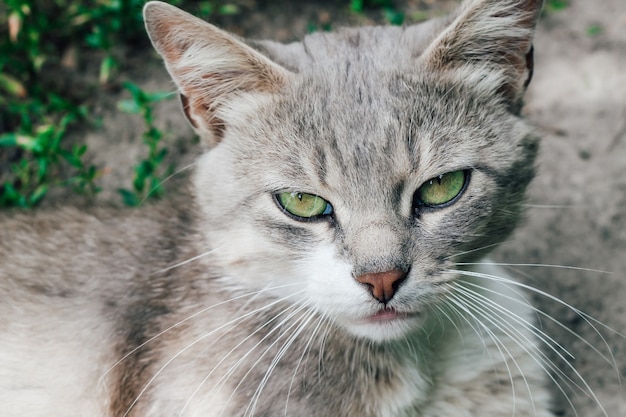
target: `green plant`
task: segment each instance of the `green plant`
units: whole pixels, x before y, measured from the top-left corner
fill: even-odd
[[[352,12],[359,14],[363,14],[366,8],[373,8],[382,9],[383,14],[388,23],[395,25],[401,25],[404,21],[405,16],[404,12],[395,8],[392,0],[350,0],[350,8]]]
[[[67,132],[71,129],[86,129],[85,122],[94,123],[89,104],[84,103],[93,96],[90,92],[103,87],[115,89],[117,73],[123,54],[122,44],[140,47],[148,43],[143,25],[141,11],[145,0],[2,0],[0,4],[0,68],[0,207],[9,206],[31,207],[39,203],[51,187],[70,187],[78,192],[91,195],[100,191],[95,182],[100,171],[86,162],[87,146],[83,143],[69,142]],[[175,4],[197,9],[205,16],[239,14],[239,6],[219,0],[209,1],[170,0]],[[135,185],[156,175],[153,165],[162,158],[157,151],[152,151],[137,176]],[[85,58],[98,62],[96,73],[90,74]],[[143,140],[158,143],[158,131],[151,131]],[[67,56],[75,56],[72,64],[65,61]],[[75,79],[83,79],[83,84],[76,86]]]
[[[0,133],[0,179],[0,206],[30,207],[39,203],[52,186],[71,187],[78,192],[93,195],[100,189],[95,185],[98,170],[84,161],[86,144],[67,143],[66,134],[70,126],[87,119],[88,107],[80,104],[82,97],[73,90],[68,91],[56,78],[71,78],[68,70],[63,69],[59,58],[74,45],[105,49],[107,54],[101,63],[100,80],[107,81],[114,65],[108,54],[114,39],[123,27],[134,27],[136,31],[138,25],[125,24],[121,19],[130,19],[129,6],[141,7],[141,1],[115,1],[103,0],[85,3],[69,0],[44,1],[8,0],[0,8],[0,31],[10,34],[0,39]]]
[[[592,37],[600,35],[604,30],[603,26],[599,24],[592,24],[587,27],[587,28],[586,32],[588,36]]]
[[[547,0],[544,5],[544,7],[542,13],[544,16],[556,12],[560,11],[568,7],[569,5],[569,0]]]
[[[62,146],[62,140],[69,125],[85,115],[82,107],[75,111],[65,114],[58,123],[50,122],[37,125],[28,134],[12,132],[0,135],[0,147],[6,148],[15,147],[23,153],[21,158],[11,164],[11,180],[4,182],[0,188],[0,205],[5,206],[31,207],[38,204],[52,186],[72,186],[78,192],[92,195],[99,191],[94,182],[97,174],[96,168],[92,165],[86,165],[82,158],[87,148],[86,145],[74,145],[68,149]],[[73,167],[73,174],[64,180],[59,174],[63,161]]]
[[[147,93],[131,82],[126,82],[122,85],[131,95],[131,99],[118,102],[118,109],[128,113],[141,115],[145,125],[145,130],[142,136],[142,140],[148,147],[148,157],[141,160],[135,168],[135,175],[133,181],[133,190],[122,189],[118,190],[125,204],[129,206],[137,206],[147,199],[161,197],[164,191],[162,186],[163,180],[173,172],[173,164],[166,168],[161,166],[167,153],[167,148],[160,146],[164,133],[155,126],[153,115],[153,104],[166,99],[172,98],[173,94],[165,92]]]

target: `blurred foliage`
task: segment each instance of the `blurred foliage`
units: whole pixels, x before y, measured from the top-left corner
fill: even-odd
[[[145,0],[3,0],[0,4],[0,107],[0,206],[31,207],[40,202],[51,187],[71,187],[77,192],[91,196],[99,191],[96,182],[100,172],[86,161],[86,144],[68,143],[67,134],[74,126],[94,121],[90,107],[85,102],[85,86],[74,83],[72,71],[73,56],[89,52],[99,60],[94,90],[116,82],[118,64],[115,52],[117,45],[147,44],[141,13]],[[186,5],[205,17],[215,14],[236,14],[240,11],[237,5],[219,1],[186,1]],[[148,160],[156,161],[151,143],[143,136],[150,153]],[[141,104],[146,108],[154,102],[154,96],[145,95],[151,100]],[[146,119],[146,111],[138,111],[139,117]],[[152,137],[157,137],[156,129],[151,123]],[[180,6],[183,0],[176,0],[169,2]],[[150,196],[158,196],[161,192],[154,192]],[[70,81],[61,82],[64,77]]]
[[[165,92],[149,93],[143,91],[135,83],[125,82],[122,86],[131,93],[131,99],[118,102],[118,108],[126,113],[137,114],[141,116],[144,122],[145,128],[142,139],[148,148],[148,156],[140,161],[135,167],[135,176],[133,180],[133,190],[122,189],[118,190],[125,204],[129,206],[138,206],[148,198],[157,198],[163,195],[164,191],[162,185],[165,179],[172,174],[174,167],[170,166],[165,169],[161,166],[168,150],[161,145],[164,133],[155,127],[153,115],[153,104],[166,99],[172,98],[172,93]]]
[[[598,24],[592,24],[587,27],[587,28],[586,32],[588,36],[594,37],[599,35],[603,33],[604,32],[604,28],[602,25]]]
[[[544,4],[544,9],[543,7],[542,13],[544,16],[547,15],[560,11],[568,7],[569,7],[569,0],[546,0]]]
[[[350,0],[350,8],[352,12],[360,14],[364,13],[366,9],[373,8],[382,10],[385,19],[389,24],[396,25],[402,25],[405,17],[403,11],[397,9],[394,4],[393,0]]]

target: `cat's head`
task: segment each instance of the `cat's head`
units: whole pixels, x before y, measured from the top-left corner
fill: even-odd
[[[196,179],[197,197],[206,217],[204,225],[214,256],[224,275],[224,285],[261,290],[316,310],[356,335],[378,340],[393,339],[416,327],[433,304],[446,299],[447,284],[457,278],[458,263],[472,261],[506,237],[517,223],[525,189],[531,178],[538,139],[519,115],[521,98],[532,73],[532,34],[541,4],[540,0],[484,0],[465,3],[454,16],[410,27],[349,29],[335,34],[312,34],[301,43],[246,42],[164,3],[148,2],[145,13],[148,31],[180,91],[186,117],[212,148],[199,161]]]

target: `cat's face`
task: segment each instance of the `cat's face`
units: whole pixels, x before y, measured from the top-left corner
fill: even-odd
[[[523,189],[529,178],[534,153],[527,128],[498,102],[482,99],[470,89],[425,81],[419,76],[399,72],[377,73],[355,68],[367,79],[331,81],[315,72],[299,75],[288,91],[261,105],[227,131],[224,140],[203,159],[198,176],[198,192],[211,224],[205,230],[233,283],[252,288],[281,287],[274,292],[281,297],[296,293],[290,301],[301,300],[357,334],[377,339],[398,336],[419,322],[422,314],[447,291],[441,283],[454,279],[455,263],[477,258],[473,251],[503,240],[517,220]],[[358,276],[396,270],[407,272],[387,304],[373,297],[371,285],[357,281]],[[393,309],[392,314],[380,314],[383,308]]]
[[[433,64],[438,48],[415,57],[409,49],[378,57],[364,33],[357,45],[345,38],[320,35],[307,46],[346,51],[335,55],[272,75],[277,85],[252,88],[268,80],[244,80],[226,102],[197,104],[192,93],[185,109],[195,126],[219,137],[215,146],[199,161],[196,182],[198,200],[206,215],[205,229],[214,260],[222,270],[224,285],[268,292],[287,301],[312,308],[355,335],[381,341],[399,337],[418,326],[435,304],[445,302],[449,282],[457,278],[457,264],[473,260],[494,244],[503,240],[518,220],[524,190],[531,177],[537,139],[513,110],[520,94],[498,73],[474,76],[471,68],[462,67],[445,71]],[[407,43],[408,32],[392,31],[399,44]],[[254,66],[270,65],[261,72],[277,70],[260,55]],[[200,79],[212,81],[219,76],[211,75]]]

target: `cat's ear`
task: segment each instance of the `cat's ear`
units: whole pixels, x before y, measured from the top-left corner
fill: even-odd
[[[490,89],[503,96],[513,111],[519,111],[523,94],[531,79],[533,70],[533,49],[532,42],[535,26],[541,11],[543,0],[470,0],[463,4],[457,16],[448,26],[430,45],[421,57],[429,68],[437,72],[454,71],[461,78],[475,79],[478,74],[491,84]]]
[[[242,98],[274,93],[280,90],[291,76],[289,72],[234,36],[175,7],[162,2],[152,1],[144,6],[144,17],[147,30],[154,47],[164,59],[167,68],[179,90],[185,115],[197,132],[211,143],[218,143],[222,138],[230,117],[235,115],[236,111],[231,111],[233,102]]]

